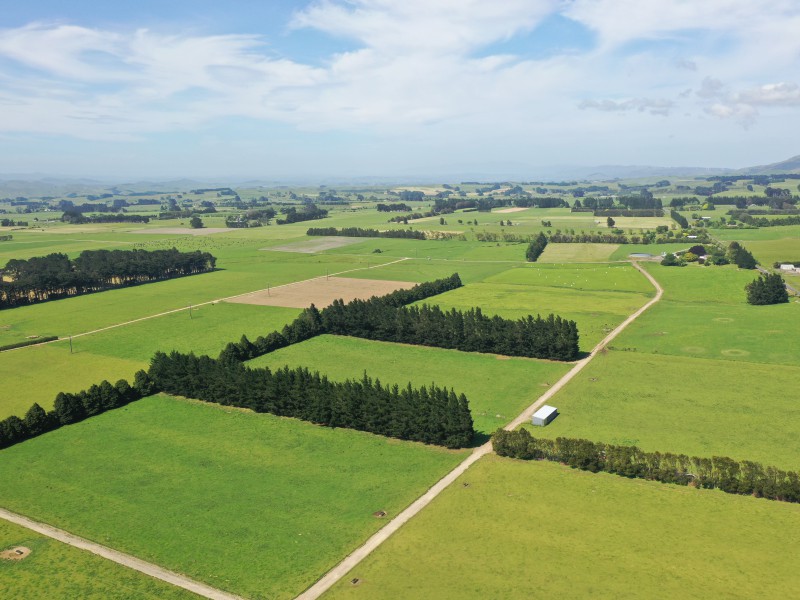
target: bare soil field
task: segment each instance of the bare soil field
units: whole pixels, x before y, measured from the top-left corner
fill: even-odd
[[[313,303],[316,307],[321,308],[328,306],[336,299],[341,299],[347,302],[354,299],[367,299],[373,296],[379,296],[387,294],[398,289],[407,289],[417,285],[413,282],[377,280],[333,277],[321,277],[314,279],[285,285],[266,291],[261,291],[232,299],[227,301],[237,303],[270,306],[305,308]]]
[[[233,231],[235,230],[231,228],[200,228],[196,229],[192,228],[179,228],[156,228],[131,230],[131,233],[146,234],[159,234],[182,235],[202,236]]]
[[[315,239],[302,241],[274,247],[262,248],[264,250],[287,252],[308,253],[310,254],[353,244],[363,241],[364,238],[336,236],[320,237]]]
[[[507,208],[499,210],[493,211],[496,213],[512,213],[519,212],[527,210],[527,208],[525,207],[510,207],[512,208]]]

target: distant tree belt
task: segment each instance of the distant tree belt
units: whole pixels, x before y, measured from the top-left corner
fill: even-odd
[[[5,234],[7,235],[0,235],[0,241],[9,241],[13,239],[13,235],[9,234]]]
[[[259,336],[253,343],[244,335],[239,342],[228,343],[221,353],[220,358],[244,361],[258,357],[284,347],[304,341],[328,332],[323,325],[323,316],[328,309],[321,312],[312,304],[309,308],[304,310],[297,319],[285,326],[280,332],[275,331],[265,336]],[[391,309],[422,300],[463,286],[459,274],[455,273],[449,277],[419,284],[409,289],[400,289],[380,297],[373,297],[368,301],[372,306],[383,305]],[[344,305],[347,311],[354,301]]]
[[[591,243],[636,244],[642,243],[653,244],[689,242],[705,241],[707,238],[706,232],[701,230],[696,232],[697,238],[693,240],[689,240],[679,237],[670,237],[667,235],[659,235],[655,232],[651,231],[638,235],[629,236],[625,234],[605,233],[581,233],[577,234],[555,233],[548,238],[550,243]]]
[[[328,216],[328,211],[320,208],[313,204],[306,204],[298,211],[294,205],[280,210],[285,215],[281,218],[277,219],[277,224],[280,225],[324,218]]]
[[[547,246],[548,240],[544,233],[540,232],[530,243],[526,251],[526,260],[529,262],[536,262]]]
[[[378,238],[391,238],[414,239],[422,240],[426,239],[425,233],[421,231],[405,230],[393,230],[381,231],[373,229],[367,229],[355,227],[351,227],[338,229],[334,227],[329,227],[325,228],[309,228],[306,233],[308,236],[340,236],[355,237]]]
[[[359,430],[395,438],[457,448],[470,445],[474,435],[472,418],[466,397],[436,386],[413,388],[385,387],[365,375],[360,381],[333,382],[317,373],[302,367],[291,369],[287,366],[274,372],[267,368],[252,369],[237,361],[173,352],[168,355],[160,352],[153,357],[148,374],[157,390],[219,404],[247,408],[257,412],[293,417],[322,425]]]
[[[670,215],[673,220],[681,226],[681,228],[685,229],[689,228],[689,224],[686,218],[675,210],[670,210]]]
[[[800,216],[790,216],[781,218],[771,219],[764,217],[754,217],[747,213],[739,213],[738,219],[742,222],[748,225],[762,228],[763,227],[785,226],[800,225]]]
[[[644,209],[611,208],[613,209],[596,209],[593,216],[604,217],[612,216],[611,217],[621,216],[628,217],[664,217],[664,210],[660,208]]]
[[[40,344],[52,341],[59,340],[58,336],[45,336],[41,337],[38,337],[34,339],[25,340],[0,346],[0,352],[25,347],[32,345]]]
[[[412,207],[404,203],[393,203],[387,204],[383,203],[379,203],[375,206],[378,212],[405,212],[407,213],[412,211]]]
[[[34,403],[23,418],[12,416],[0,421],[0,448],[5,448],[55,429],[74,423],[124,405],[154,393],[152,383],[144,370],[136,373],[133,387],[123,378],[112,386],[108,381],[104,381],[76,394],[59,393],[56,397],[53,411],[46,412],[38,403]]]
[[[129,214],[115,214],[89,215],[72,209],[66,211],[62,214],[61,221],[73,224],[100,223],[124,223],[128,222],[139,223],[149,223],[150,217],[145,215]]]
[[[514,431],[497,430],[492,438],[493,448],[498,455],[527,460],[548,460],[562,463],[574,468],[594,472],[604,471],[631,478],[638,478],[682,485],[693,485],[699,488],[719,489],[727,493],[748,495],[789,502],[800,502],[800,473],[782,470],[750,461],[739,461],[726,457],[703,458],[678,454],[655,452],[646,452],[634,446],[613,445],[581,439],[564,438],[548,439],[534,438],[526,428]]]
[[[174,248],[170,250],[85,250],[74,260],[70,260],[66,254],[58,253],[27,259],[11,259],[0,272],[0,305],[0,309],[14,307],[128,286],[207,272],[215,268],[216,258],[206,251],[180,252]]]

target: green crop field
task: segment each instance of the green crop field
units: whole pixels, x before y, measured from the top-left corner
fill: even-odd
[[[370,377],[377,378],[384,384],[406,385],[410,382],[417,386],[435,383],[465,394],[469,400],[476,431],[486,435],[509,422],[543,393],[569,369],[569,364],[523,358],[499,357],[495,355],[474,353],[372,341],[354,338],[324,335],[268,354],[248,362],[250,366],[279,368],[285,365],[307,367],[320,372],[335,380],[363,377],[365,370]]]
[[[432,504],[347,575],[324,598],[363,598],[372,600],[403,598],[471,599],[628,598],[723,598],[792,597],[800,583],[796,554],[796,532],[800,526],[799,506],[695,489],[577,471],[552,463],[525,462],[489,456],[475,464]]]
[[[543,253],[536,262],[545,263],[598,262],[608,261],[613,254],[618,248],[619,244],[594,244],[572,243],[550,243],[546,247]]]
[[[382,510],[394,516],[466,455],[462,453],[345,430],[336,430],[295,421],[157,395],[7,449],[0,464],[0,480],[15,483],[0,490],[0,503],[5,507],[214,585],[253,598],[292,598],[384,523],[372,513]]]
[[[197,600],[199,596],[137,572],[85,551],[77,549],[10,523],[0,520],[0,551],[20,546],[30,549],[31,553],[21,561],[0,560],[0,578],[4,598],[38,599],[127,600],[135,599],[150,600]]]

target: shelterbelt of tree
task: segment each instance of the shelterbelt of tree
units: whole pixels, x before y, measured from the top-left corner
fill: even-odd
[[[436,386],[413,388],[385,387],[365,375],[360,381],[331,382],[326,377],[302,367],[291,369],[287,366],[274,372],[267,368],[252,369],[237,361],[173,352],[168,355],[159,352],[153,357],[148,374],[157,390],[219,404],[250,409],[254,411],[298,418],[322,425],[359,430],[400,439],[458,448],[470,445],[474,436],[473,423],[466,396]]]
[[[320,312],[313,304],[280,332],[273,332],[266,337],[260,336],[253,343],[244,336],[238,343],[230,342],[221,354],[242,361],[252,359],[286,346],[324,334],[344,335],[366,339],[478,352],[556,360],[575,360],[579,355],[579,336],[576,322],[551,314],[547,317],[529,315],[515,321],[496,316],[488,317],[478,308],[462,311],[455,309],[444,311],[437,306],[404,306],[462,286],[457,273],[448,278],[420,284],[408,290],[399,290],[387,295],[366,300],[356,299],[347,303],[337,300]]]
[[[217,259],[209,253],[199,251],[181,252],[174,248],[170,250],[85,250],[73,261],[64,253],[54,253],[46,256],[27,259],[11,259],[0,272],[0,309],[9,308],[117,288],[207,272],[214,269]]]
[[[492,437],[493,448],[498,455],[527,460],[545,460],[563,463],[571,467],[592,472],[603,471],[631,478],[638,478],[708,489],[719,489],[727,493],[748,495],[795,503],[800,502],[800,473],[782,470],[750,461],[739,461],[726,457],[705,458],[672,453],[646,452],[637,447],[607,444],[583,439],[564,438],[546,439],[533,437],[526,428],[508,432],[500,428]]]
[[[396,238],[425,240],[426,236],[423,231],[405,230],[391,230],[381,231],[374,229],[367,229],[356,227],[350,227],[338,229],[334,227],[328,227],[324,228],[309,228],[306,233],[309,236],[337,236],[356,237],[379,238]]]

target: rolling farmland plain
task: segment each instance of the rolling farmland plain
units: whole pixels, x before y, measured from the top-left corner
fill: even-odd
[[[800,505],[568,468],[564,465],[499,457],[489,451],[488,440],[567,376],[547,403],[558,407],[560,416],[544,429],[523,424],[536,436],[577,438],[702,457],[727,456],[793,472],[800,468],[798,403],[800,301],[761,307],[746,303],[744,288],[757,274],[734,265],[662,267],[660,253],[686,250],[696,242],[667,216],[620,216],[616,225],[629,241],[662,227],[673,233],[669,243],[549,243],[536,263],[524,260],[530,238],[573,230],[607,234],[606,219],[567,208],[469,209],[398,223],[376,209],[376,200],[353,200],[316,221],[226,229],[226,218],[239,212],[224,206],[203,221],[220,232],[195,236],[182,219],[154,219],[149,223],[64,224],[42,211],[36,227],[5,228],[14,238],[0,243],[1,264],[60,252],[75,260],[84,250],[199,250],[216,256],[216,268],[210,272],[0,310],[0,347],[57,335],[57,340],[0,352],[0,420],[24,414],[34,402],[50,412],[59,392],[74,394],[102,381],[133,380],[157,352],[218,356],[230,342],[255,341],[294,322],[327,281],[381,295],[392,289],[458,275],[464,285],[408,304],[411,311],[426,305],[463,313],[478,308],[491,322],[554,314],[575,322],[580,336],[575,360],[521,357],[320,332],[242,360],[241,369],[305,367],[334,383],[371,377],[389,388],[440,386],[467,397],[475,431],[471,445],[452,449],[160,393],[0,449],[0,507],[181,574],[228,593],[251,599],[298,597],[465,460],[481,457],[352,570],[342,565],[337,582],[322,597],[404,598],[713,597],[789,596],[798,584],[795,552]],[[196,595],[129,568],[0,520],[0,550],[25,545],[32,553],[21,561],[0,560],[0,587],[19,598],[188,598]],[[724,249],[731,240],[745,245],[767,270],[776,261],[800,260],[794,228],[712,228],[702,243]],[[306,235],[309,226],[423,232],[428,239]],[[664,288],[663,297],[604,346],[601,341],[657,295],[653,284],[631,264],[633,252],[655,257],[635,259]],[[281,293],[300,281],[304,290],[277,307]],[[414,211],[432,210],[433,198],[410,202]],[[394,195],[376,188],[377,201],[397,201]],[[586,366],[568,377],[580,358]],[[238,190],[245,199],[257,192]]]

